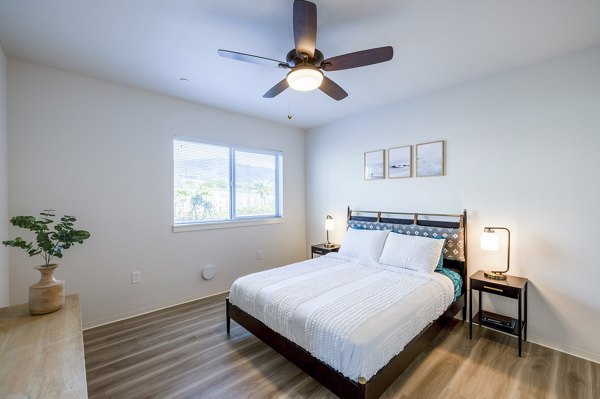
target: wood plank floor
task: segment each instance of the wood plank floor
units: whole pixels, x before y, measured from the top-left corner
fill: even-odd
[[[89,398],[334,398],[334,395],[234,322],[230,338],[226,337],[224,294],[84,331],[84,339]],[[517,338],[474,326],[474,340],[468,340],[468,324],[456,320],[429,346],[383,395],[387,398],[600,398],[600,365],[530,343],[524,343],[522,359],[517,356]]]

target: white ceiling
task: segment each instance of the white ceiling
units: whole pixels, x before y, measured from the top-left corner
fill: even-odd
[[[318,11],[317,47],[328,57],[369,48],[392,45],[395,52],[394,59],[387,63],[357,69],[326,73],[349,93],[349,97],[337,103],[319,91],[301,93],[288,90],[274,99],[264,99],[261,95],[285,76],[286,70],[233,61],[217,56],[217,49],[221,48],[282,60],[293,45],[292,18],[292,0],[85,0],[1,0],[0,5],[0,43],[8,57],[24,60],[220,108],[305,128],[316,126],[360,112],[404,99],[550,58],[600,43],[600,0],[316,0]],[[294,119],[287,121],[289,100]]]

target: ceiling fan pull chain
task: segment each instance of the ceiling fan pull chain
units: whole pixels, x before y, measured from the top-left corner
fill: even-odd
[[[288,92],[288,117],[287,115],[288,120],[290,120],[292,119],[291,110],[291,96],[292,96],[291,92]]]

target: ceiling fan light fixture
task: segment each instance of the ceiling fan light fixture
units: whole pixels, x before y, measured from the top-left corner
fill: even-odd
[[[260,56],[221,49],[217,50],[219,55],[230,59],[291,70],[286,77],[277,83],[263,94],[263,98],[274,98],[289,88],[298,91],[311,91],[319,88],[324,94],[337,101],[342,100],[348,96],[347,92],[331,79],[324,76],[323,71],[337,71],[362,67],[389,61],[393,58],[393,48],[389,46],[368,49],[326,58],[320,50],[316,48],[317,30],[317,5],[309,0],[293,0],[293,21],[294,47],[286,55],[285,62]]]
[[[292,71],[288,73],[286,79],[290,87],[295,90],[300,91],[310,91],[319,88],[323,80],[323,73],[315,67],[309,66],[302,66],[293,69]]]

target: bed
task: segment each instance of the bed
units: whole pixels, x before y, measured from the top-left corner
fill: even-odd
[[[466,316],[466,281],[467,270],[466,249],[466,210],[461,214],[426,214],[348,210],[348,232],[339,254],[331,253],[326,256],[242,277],[235,281],[226,302],[228,336],[231,318],[270,346],[337,395],[344,398],[378,398],[449,321],[462,310],[463,321]],[[405,245],[414,241],[436,249],[434,254],[413,257]],[[407,269],[395,262],[411,264]],[[432,274],[432,266],[439,270]]]

